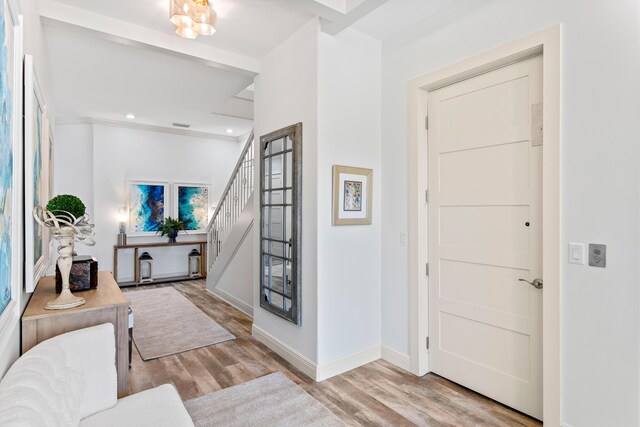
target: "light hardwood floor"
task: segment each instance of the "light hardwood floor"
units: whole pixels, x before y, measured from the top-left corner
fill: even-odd
[[[184,401],[278,371],[282,372],[339,417],[350,426],[520,426],[540,426],[537,421],[436,375],[430,374],[423,377],[417,377],[383,360],[377,361],[319,383],[312,380],[251,336],[251,319],[236,309],[205,292],[205,281],[199,280],[157,286],[173,286],[209,316],[235,335],[238,339],[170,356],[144,362],[135,348],[129,378],[129,392],[134,393],[166,383],[173,383]]]

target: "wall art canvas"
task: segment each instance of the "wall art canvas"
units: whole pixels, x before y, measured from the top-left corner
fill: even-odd
[[[157,232],[169,211],[166,204],[168,200],[168,183],[146,182],[130,182],[128,186],[129,198],[129,231],[131,234],[140,233],[153,233]]]
[[[24,126],[25,205],[24,209],[25,219],[25,266],[26,274],[25,287],[28,292],[32,292],[47,267],[48,251],[47,241],[44,228],[35,221],[32,214],[35,207],[46,204],[48,180],[46,164],[48,152],[48,141],[46,141],[45,122],[45,101],[33,65],[33,57],[25,54],[24,65],[24,89],[25,93],[24,100],[25,119]]]
[[[16,89],[20,85],[15,83],[19,73],[16,69],[15,52],[17,48],[14,35],[17,15],[12,13],[12,9],[7,1],[3,1],[0,10],[0,316],[0,330],[2,330],[11,309],[10,305],[15,305],[13,294],[16,290],[14,284],[17,279],[14,267],[14,253],[17,253],[17,242],[21,239],[17,232],[18,221],[11,217],[16,210],[18,198],[15,178],[21,170],[14,162],[15,153],[18,149],[16,142],[18,134],[16,116],[19,112],[16,100],[19,93]]]
[[[343,211],[358,212],[362,211],[362,203],[363,195],[362,197],[363,181],[344,180],[344,186]]]
[[[333,225],[360,225],[372,223],[372,181],[373,171],[369,169],[334,165],[333,170],[333,212],[332,221]]]
[[[185,230],[190,231],[205,232],[209,221],[210,191],[210,186],[206,184],[199,184],[177,183],[174,186],[175,208],[175,216],[185,224]]]
[[[46,142],[47,146],[47,169],[46,167],[48,178],[47,189],[47,193],[49,198],[53,198],[55,196],[54,191],[54,135],[51,121],[47,120],[46,126],[47,134]]]

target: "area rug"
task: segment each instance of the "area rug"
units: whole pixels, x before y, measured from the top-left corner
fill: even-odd
[[[138,290],[124,293],[131,302],[134,318],[133,340],[143,360],[149,360],[182,352],[234,339],[233,335],[209,317],[176,290],[170,287],[148,290]]]
[[[278,372],[238,385],[234,386],[185,402],[186,407],[196,427],[237,426],[285,427],[292,426],[339,427],[346,426],[340,419],[283,374]]]

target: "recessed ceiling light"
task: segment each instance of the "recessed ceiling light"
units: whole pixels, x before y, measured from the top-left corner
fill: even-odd
[[[127,113],[125,117],[130,120],[135,119],[135,115],[130,113],[128,115]]]
[[[233,129],[230,128],[225,131],[230,134],[234,132]]]

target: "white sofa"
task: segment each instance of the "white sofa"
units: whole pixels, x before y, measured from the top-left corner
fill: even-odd
[[[117,400],[115,357],[115,336],[112,324],[103,324],[54,337],[37,345],[17,360],[0,382],[0,425],[5,426],[136,426],[171,427],[194,426],[174,386],[167,384]]]

